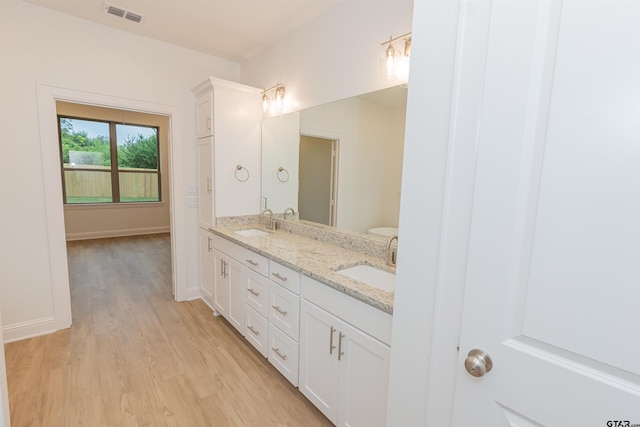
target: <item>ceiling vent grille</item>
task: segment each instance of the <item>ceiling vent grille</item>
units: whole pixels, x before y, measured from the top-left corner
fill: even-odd
[[[142,16],[131,12],[127,12],[124,18],[137,23],[140,23],[142,19]]]
[[[121,18],[124,17],[125,13],[126,12],[122,9],[109,5],[107,5],[107,13],[117,16]]]
[[[115,16],[129,20],[133,22],[140,23],[144,17],[137,13],[123,9],[123,8],[105,3],[105,11],[110,14]]]

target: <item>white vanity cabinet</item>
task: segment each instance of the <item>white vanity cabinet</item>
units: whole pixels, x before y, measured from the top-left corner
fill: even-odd
[[[298,386],[299,366],[299,331],[300,285],[301,277],[300,273],[275,261],[270,260],[269,265],[269,333],[268,359],[272,365],[294,385]]]
[[[213,308],[214,282],[214,278],[215,258],[213,246],[213,235],[210,231],[200,228],[199,231],[199,259],[201,267],[200,284],[200,292],[202,297],[206,304]]]
[[[213,291],[213,307],[216,313],[226,318],[240,333],[244,335],[244,267],[240,260],[243,260],[244,248],[218,236],[212,235],[213,249],[214,282]]]
[[[204,138],[213,135],[213,116],[214,112],[213,91],[208,89],[210,88],[206,87],[198,91],[194,90],[197,96],[196,107],[197,112],[196,116],[197,124],[197,138]]]
[[[391,315],[385,313],[305,276],[302,280],[300,319],[300,359],[299,390],[333,422],[338,426],[364,427],[385,426],[390,353]]]
[[[213,137],[208,137],[197,140],[198,174],[198,186],[199,190],[198,197],[198,221],[199,227],[205,230],[214,226],[214,211],[213,178],[213,164],[211,160],[213,157]]]
[[[261,106],[260,89],[220,79],[209,77],[191,90],[196,97],[198,152],[198,181],[199,223],[202,228],[214,227],[216,217],[259,214],[261,187],[260,164],[261,160],[260,139],[262,111]]]
[[[268,357],[268,335],[269,331],[268,314],[268,294],[269,282],[268,278],[269,270],[269,260],[265,257],[247,249],[245,252],[244,262],[245,266],[244,286],[245,294],[245,337],[249,343],[253,345],[264,357]]]

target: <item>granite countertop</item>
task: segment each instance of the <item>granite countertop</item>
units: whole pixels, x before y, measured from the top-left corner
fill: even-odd
[[[335,271],[340,269],[362,264],[367,264],[383,270],[395,273],[394,269],[385,265],[385,261],[378,258],[342,248],[333,244],[317,241],[308,237],[280,230],[267,230],[264,226],[254,224],[249,226],[218,226],[209,230],[237,244],[269,258],[370,305],[390,314],[393,314],[393,305],[394,293],[381,290],[340,274]],[[246,237],[238,234],[233,231],[250,228],[259,229],[268,232],[267,236]]]

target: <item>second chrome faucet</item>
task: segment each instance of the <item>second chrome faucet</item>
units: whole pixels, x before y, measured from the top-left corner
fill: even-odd
[[[396,247],[392,247],[392,244],[395,239],[396,243],[398,241],[398,237],[399,236],[395,235],[389,238],[386,245],[387,255],[386,265],[394,267],[396,266],[397,258],[397,244]]]

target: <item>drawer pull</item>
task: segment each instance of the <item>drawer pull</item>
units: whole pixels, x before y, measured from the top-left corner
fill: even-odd
[[[335,334],[336,330],[332,325],[330,328],[330,349],[329,354],[331,355],[333,350],[336,348],[333,342],[334,332]]]
[[[255,335],[257,336],[261,333],[260,332],[256,330],[251,326],[246,327]]]
[[[287,315],[287,311],[283,310],[278,306],[272,306],[272,308],[282,315],[285,316]]]
[[[272,275],[279,279],[283,281],[287,281],[287,277],[282,276],[278,273],[272,273]]]
[[[344,353],[342,350],[342,340],[345,336],[341,331],[339,334],[338,353],[338,359],[340,362],[342,355],[343,357]]]
[[[277,355],[284,361],[286,361],[287,357],[286,355],[281,354],[279,348],[272,348],[272,349],[275,353]]]
[[[259,297],[260,293],[250,288],[246,289],[252,294],[257,297],[258,295]]]
[[[258,262],[254,261],[251,259],[247,259],[246,261],[250,264],[254,266],[258,266],[259,264]]]

